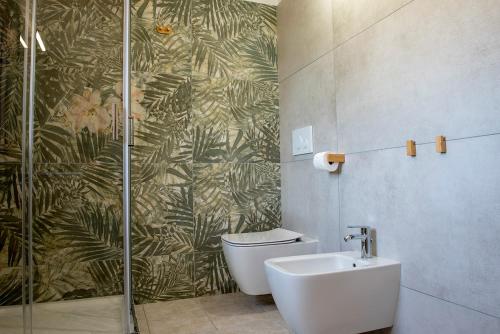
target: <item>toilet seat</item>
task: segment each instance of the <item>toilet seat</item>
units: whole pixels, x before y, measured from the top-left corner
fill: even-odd
[[[280,228],[278,228],[268,231],[233,234],[225,234],[221,237],[224,242],[229,245],[236,247],[252,247],[274,245],[287,244],[296,242],[301,240],[303,234],[288,230]]]
[[[271,291],[266,276],[265,267],[264,263],[267,259],[281,257],[310,254],[317,253],[318,241],[314,240],[295,232],[279,228],[270,231],[234,234],[226,234],[221,237],[223,250],[229,272],[241,291],[249,295],[258,295],[269,294]]]

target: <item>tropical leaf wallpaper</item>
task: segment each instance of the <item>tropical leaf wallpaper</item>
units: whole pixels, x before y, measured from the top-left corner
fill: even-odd
[[[267,230],[280,225],[279,127],[276,35],[276,7],[238,0],[142,0],[134,2],[132,55],[134,110],[137,121],[136,145],[133,150],[133,256],[134,295],[137,303],[143,303],[234,291],[238,288],[231,278],[222,252],[220,236],[224,233]]]
[[[135,145],[132,150],[132,237],[134,298],[137,304],[235,291],[237,287],[230,276],[222,253],[220,236],[224,233],[266,230],[280,225],[279,127],[276,34],[276,7],[240,0],[135,0],[132,6],[132,112],[136,122]],[[37,52],[37,81],[34,159],[34,222],[35,298],[38,302],[118,294],[122,292],[122,172],[121,139],[112,140],[111,106],[121,103],[122,49],[122,2],[118,0],[38,0],[38,26],[47,47],[47,53]],[[0,154],[0,305],[20,302],[21,197],[20,172],[22,58],[16,33],[9,45],[2,39]]]

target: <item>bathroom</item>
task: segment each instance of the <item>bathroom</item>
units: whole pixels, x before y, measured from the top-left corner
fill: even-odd
[[[500,334],[500,121],[500,0],[0,0],[0,334],[110,334],[228,334],[461,333]]]

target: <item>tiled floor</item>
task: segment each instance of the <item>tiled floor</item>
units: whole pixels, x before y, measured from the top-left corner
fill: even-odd
[[[274,303],[271,296],[253,297],[237,293],[231,294],[204,297],[151,304],[136,305],[136,314],[139,323],[141,334],[290,334]]]
[[[113,297],[93,298],[70,301],[55,302],[36,304],[33,307],[33,334],[122,334],[122,314],[123,296],[111,296]],[[0,307],[0,333],[5,334],[22,334],[22,313],[19,306],[13,307]]]

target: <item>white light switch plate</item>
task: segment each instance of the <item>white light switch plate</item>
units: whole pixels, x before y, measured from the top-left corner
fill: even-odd
[[[313,132],[312,126],[309,126],[301,128],[292,130],[292,153],[295,157],[295,155],[301,155],[306,154],[313,153],[313,135],[312,130]]]

